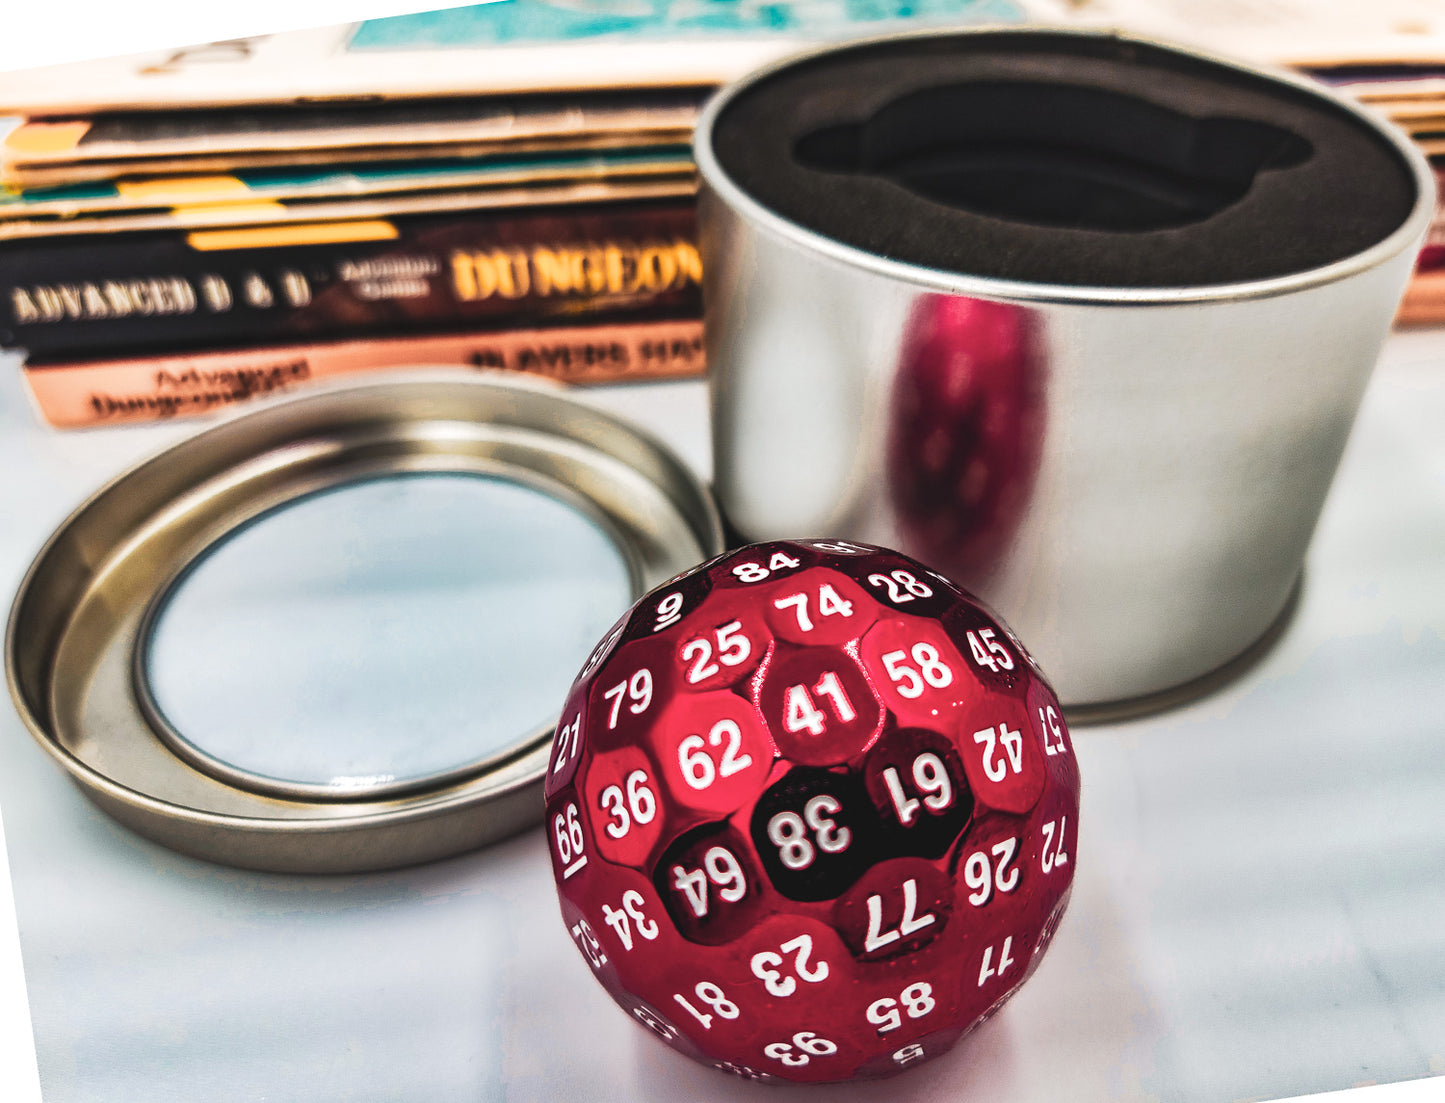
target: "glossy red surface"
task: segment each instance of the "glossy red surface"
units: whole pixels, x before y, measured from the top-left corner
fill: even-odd
[[[702,565],[642,598],[602,642],[573,686],[555,739],[546,788],[548,837],[564,922],[600,981],[626,1012],[677,1050],[727,1072],[752,1078],[820,1081],[886,1076],[941,1054],[1000,1005],[1036,966],[1063,913],[1075,870],[1079,778],[1070,738],[1054,694],[1023,647],[989,611],[939,575],[895,552],[850,543],[803,541],[752,545]]]
[[[920,299],[908,320],[893,388],[887,457],[887,477],[899,531],[910,548],[951,576],[981,588],[1001,565],[1034,493],[1046,427],[1047,355],[1035,312],[1017,305],[940,294]]]

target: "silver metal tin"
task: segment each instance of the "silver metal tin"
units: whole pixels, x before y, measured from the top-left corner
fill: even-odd
[[[1012,282],[911,265],[841,243],[784,218],[743,190],[721,166],[712,142],[719,118],[739,95],[774,74],[858,43],[781,62],[727,88],[707,106],[697,131],[708,360],[711,383],[716,495],[725,518],[747,539],[832,535],[895,546],[954,576],[997,609],[1034,651],[1066,705],[1114,706],[1195,683],[1248,650],[1283,613],[1302,571],[1304,555],[1368,379],[1434,210],[1435,184],[1426,161],[1410,142],[1364,110],[1303,80],[1185,51],[1173,51],[1324,98],[1393,145],[1415,182],[1415,201],[1403,223],[1376,244],[1340,261],[1275,278],[1203,286],[1117,287]],[[1043,423],[1032,490],[989,561],[959,572],[916,543],[900,523],[896,488],[886,477],[890,403],[919,308],[947,303],[1005,304],[1040,338],[1039,400]],[[1040,32],[1089,40],[1091,32]]]
[[[572,399],[549,386],[477,375],[412,373],[309,393],[212,427],[121,475],[76,510],[40,551],[15,598],[6,634],[6,676],[15,704],[38,742],[98,806],[145,836],[189,854],[244,867],[291,872],[340,872],[386,868],[439,858],[497,840],[539,821],[552,726],[519,734],[513,747],[426,783],[348,797],[265,783],[188,752],[150,704],[135,673],[153,611],[196,558],[253,518],[308,494],[389,473],[452,472],[490,475],[537,487],[599,520],[629,565],[634,599],[722,548],[720,524],[707,491],[663,444],[618,420]]]

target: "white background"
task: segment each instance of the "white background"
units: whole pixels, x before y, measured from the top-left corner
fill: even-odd
[[[0,70],[317,25],[423,9],[439,5],[405,0],[249,0],[241,4],[217,4],[183,0],[137,0],[127,3],[88,0],[12,0],[0,18]],[[28,1009],[25,1001],[10,881],[4,858],[4,834],[0,826],[0,1097],[11,1103],[31,1103],[39,1097]],[[1349,1093],[1354,1103],[1408,1103],[1443,1097],[1438,1080]],[[1429,369],[1445,374],[1445,334],[1433,340],[1422,335],[1396,346],[1396,358],[1411,360],[1404,352],[1428,352]],[[13,358],[0,358],[0,366],[8,375],[17,369]],[[1429,507],[1437,510],[1444,499],[1436,476],[1436,497]],[[1420,380],[1415,384],[1438,396],[1439,389]],[[1438,448],[1434,460],[1442,462]]]

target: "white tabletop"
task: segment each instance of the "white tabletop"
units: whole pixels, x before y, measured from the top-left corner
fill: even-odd
[[[945,1057],[887,1083],[832,1088],[828,1100],[1211,1100],[1271,1098],[1445,1073],[1445,349],[1445,331],[1393,336],[1369,393],[1310,553],[1301,605],[1276,645],[1254,666],[1212,696],[1150,718],[1075,732],[1084,785],[1078,877],[1070,911],[1042,968],[1006,1009]],[[615,1009],[565,934],[539,829],[463,858],[380,875],[313,878],[244,873],[182,857],[141,839],[95,810],[42,753],[9,707],[0,708],[0,795],[40,1073],[47,1103],[536,1100],[757,1099],[759,1090],[676,1057]],[[0,358],[0,583],[7,602],[38,545],[84,495],[131,461],[196,428],[194,423],[58,434],[36,424],[13,361]],[[587,392],[599,402],[647,424],[706,471],[706,397],[697,383]]]

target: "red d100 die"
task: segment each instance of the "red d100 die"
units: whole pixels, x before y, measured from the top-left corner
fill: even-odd
[[[676,1049],[727,1072],[757,1079],[827,1081],[888,1075],[937,1056],[997,1008],[1035,968],[1065,909],[1075,866],[1079,779],[1072,744],[1053,690],[1005,626],[949,581],[898,553],[847,542],[805,541],[753,545],[702,565],[641,599],[600,645],[573,686],[557,731],[546,786],[548,839],[567,928],[601,983],[631,1016]]]

